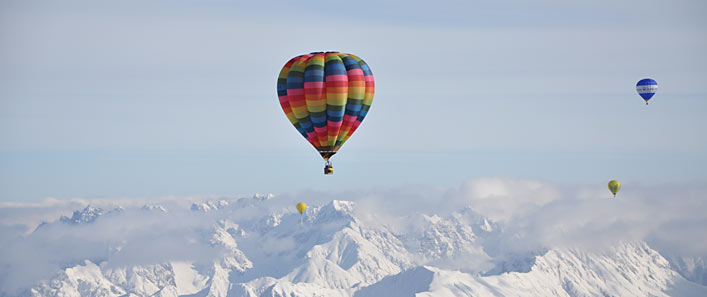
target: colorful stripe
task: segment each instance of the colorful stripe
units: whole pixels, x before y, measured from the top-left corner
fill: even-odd
[[[342,54],[340,56],[345,65],[349,81],[349,88],[345,112],[341,129],[337,138],[335,145],[339,146],[343,144],[347,136],[352,129],[355,121],[356,121],[361,110],[364,99],[366,87],[363,70],[361,68],[357,60],[350,56]]]
[[[299,57],[299,56],[288,61],[282,69],[278,77],[277,86],[278,97],[281,107],[285,113],[288,119],[302,135],[306,138],[307,136],[306,132],[300,125],[290,105],[289,100],[287,96],[287,77],[290,69],[292,65]]]
[[[316,143],[320,146],[326,145],[327,139],[326,104],[325,71],[324,73],[325,58],[324,54],[320,53],[313,56],[308,62],[305,71],[305,81],[304,85],[305,91],[305,98],[306,106],[313,124],[316,135]]]
[[[375,85],[374,78],[372,72],[370,68],[363,60],[358,57],[351,55],[359,64],[364,74],[365,87],[364,98],[361,108],[361,110],[358,115],[352,126],[352,127],[344,137],[342,141],[342,144],[347,141],[350,136],[355,132],[360,125],[367,114],[370,108],[373,98],[375,89]]]
[[[327,146],[332,147],[334,146],[342,125],[345,107],[347,102],[348,88],[348,75],[342,59],[339,57],[338,53],[328,53],[326,56],[326,79],[327,127],[328,133]]]
[[[277,90],[280,104],[287,117],[293,125],[320,153],[326,159],[337,152],[340,147],[353,133],[358,128],[370,109],[375,89],[374,79],[369,66],[360,58],[350,54],[334,52],[318,52],[305,55],[297,56],[286,63],[280,72],[277,83]]]

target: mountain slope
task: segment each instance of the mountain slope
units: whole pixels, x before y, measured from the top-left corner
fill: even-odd
[[[536,263],[528,273],[514,272],[491,276],[481,276],[468,274],[457,271],[450,271],[428,266],[418,267],[385,278],[380,282],[357,291],[355,297],[378,296],[549,296],[706,296],[707,288],[687,281],[670,268],[668,261],[644,243],[627,243],[601,253],[590,253],[572,249],[564,249],[552,250],[537,259]]]
[[[56,274],[25,290],[22,294],[30,296],[233,296],[254,297],[285,296],[625,296],[707,296],[707,287],[689,281],[674,270],[674,265],[644,242],[621,243],[601,251],[566,248],[508,252],[498,243],[506,238],[503,225],[467,208],[446,216],[415,214],[400,219],[404,224],[395,228],[379,222],[359,219],[354,202],[334,200],[322,205],[312,205],[303,216],[288,208],[278,208],[274,196],[257,195],[252,198],[210,200],[195,203],[189,208],[171,208],[155,205],[107,211],[91,207],[43,225],[22,241],[73,239],[72,247],[90,247],[91,258],[61,259]],[[106,230],[120,230],[110,236],[100,233]]]

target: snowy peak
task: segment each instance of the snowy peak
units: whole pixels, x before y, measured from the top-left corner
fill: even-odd
[[[403,245],[396,237],[389,233],[360,227],[355,223],[335,233],[331,239],[327,242],[313,246],[307,254],[307,260],[306,264],[294,270],[287,278],[291,282],[325,283],[329,287],[340,289],[345,289],[354,286],[367,285],[373,283],[390,274],[398,273],[402,267],[411,267],[411,261]]]
[[[253,200],[264,201],[272,199],[276,196],[275,195],[271,193],[267,194],[257,193],[255,193],[252,198]]]
[[[452,216],[456,221],[463,222],[469,225],[472,229],[475,234],[481,237],[486,237],[490,233],[497,231],[501,231],[501,225],[482,215],[475,211],[469,206],[463,209],[462,211],[453,213]]]
[[[481,276],[426,266],[413,268],[385,278],[379,282],[358,291],[354,296],[359,297],[376,296],[402,297],[407,296],[576,296],[703,296],[707,291],[706,287],[687,282],[670,269],[667,261],[644,243],[627,243],[603,252],[585,252],[572,249],[552,250],[543,256],[539,256],[537,262],[528,273],[515,272],[492,276]]]
[[[118,207],[106,212],[102,209],[88,205],[83,210],[79,211],[74,211],[71,218],[64,216],[60,218],[61,223],[62,222],[75,225],[75,224],[90,223],[94,222],[97,218],[106,214],[123,212],[121,211],[125,210],[121,207]]]
[[[85,207],[82,211],[74,211],[72,217],[61,216],[60,221],[71,224],[90,223],[96,220],[100,216],[104,214],[102,209],[93,207],[89,205]]]
[[[406,250],[414,255],[418,265],[423,264],[435,265],[453,269],[463,269],[470,272],[481,272],[490,268],[490,264],[485,265],[490,259],[483,249],[484,242],[477,237],[472,226],[468,225],[465,221],[458,218],[458,213],[445,218],[436,215],[430,216],[422,214],[412,219],[418,223],[413,225],[404,233],[398,235],[405,244]]]
[[[267,194],[255,193],[252,197],[248,198],[230,199],[224,199],[210,200],[192,203],[190,210],[194,211],[201,212],[207,212],[211,211],[222,210],[235,207],[235,208],[252,206],[260,204],[272,199],[276,196],[273,194]]]
[[[661,251],[661,253],[665,258],[669,260],[672,269],[673,269],[689,280],[699,284],[707,286],[707,266],[703,257],[696,256],[682,256],[672,252]]]
[[[350,201],[333,200],[328,204],[326,205],[331,205],[332,208],[339,212],[351,213],[354,207],[354,202]]]
[[[120,286],[114,284],[104,276],[99,266],[89,261],[85,261],[84,265],[78,265],[74,267],[68,268],[57,276],[53,282],[46,282],[35,288],[30,291],[32,296],[99,296],[116,297],[125,295],[127,292]]]
[[[146,211],[156,211],[164,213],[166,213],[168,212],[166,208],[160,205],[147,204],[143,206],[142,209]]]
[[[227,200],[219,200],[215,201],[197,202],[196,202],[191,205],[191,211],[208,212],[214,210],[218,210],[226,207],[231,203]]]
[[[396,224],[387,225],[357,218],[357,206],[354,202],[334,200],[319,206],[312,204],[302,216],[290,208],[271,211],[267,196],[255,196],[235,200],[208,200],[167,210],[160,206],[142,206],[143,211],[128,211],[109,219],[124,220],[127,227],[140,228],[143,222],[150,224],[146,235],[109,243],[92,241],[86,243],[99,247],[91,260],[70,261],[51,279],[43,281],[26,292],[33,296],[220,296],[266,297],[273,296],[333,296],[337,297],[366,296],[695,296],[707,296],[707,287],[685,280],[666,259],[643,242],[624,243],[602,251],[562,248],[534,251],[506,250],[498,243],[516,234],[507,235],[503,223],[497,223],[468,208],[447,215],[419,214],[400,217]],[[87,207],[59,221],[71,224],[54,224],[56,230],[72,233],[74,228],[84,233],[102,229],[101,224],[93,224],[85,228],[73,225],[92,222],[109,213],[97,207]],[[167,254],[180,248],[189,252],[172,258],[144,259],[142,264],[125,262],[131,254],[156,245]],[[677,263],[697,275],[704,264],[696,259]],[[169,236],[169,247],[151,240],[153,236]],[[37,232],[29,236],[47,236],[57,232]],[[155,232],[163,224],[175,226]]]
[[[436,272],[427,267],[421,266],[406,270],[398,274],[385,277],[380,281],[370,286],[364,288],[358,291],[354,295],[354,297],[371,297],[388,296],[392,297],[397,296],[416,296],[417,293],[428,291],[431,284],[435,277],[435,273]]]
[[[347,201],[333,201],[319,207],[313,205],[305,214],[307,219],[300,222],[301,216],[296,213],[282,215],[280,224],[260,235],[247,235],[256,237],[265,244],[243,248],[253,261],[255,269],[247,271],[239,280],[245,281],[237,287],[240,295],[246,292],[257,292],[246,296],[351,296],[353,289],[371,284],[390,274],[398,273],[403,268],[413,266],[401,241],[390,232],[371,229],[360,225],[354,215],[354,203]],[[275,265],[286,272],[281,275],[273,273],[264,278],[258,268],[263,265]],[[292,244],[289,248],[272,247],[269,243]],[[262,287],[266,282],[267,288]]]
[[[334,200],[319,208],[314,211],[316,218],[316,223],[321,223],[334,221],[347,220],[354,221],[355,217],[353,213],[354,203],[350,201],[344,201]]]

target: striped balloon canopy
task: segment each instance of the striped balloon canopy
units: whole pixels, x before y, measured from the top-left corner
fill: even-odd
[[[295,57],[288,61],[280,71],[277,82],[277,90],[280,104],[287,117],[292,124],[307,141],[312,144],[327,162],[358,128],[368,112],[373,99],[375,86],[373,75],[369,66],[360,58],[351,54],[336,52],[315,52]]]
[[[650,99],[654,96],[658,88],[658,85],[656,81],[652,79],[648,78],[638,81],[638,82],[636,86],[636,89],[639,94],[644,100],[647,104]]]

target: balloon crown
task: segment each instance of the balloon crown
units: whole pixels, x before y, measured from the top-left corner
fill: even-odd
[[[317,52],[310,52],[310,54],[314,54],[327,53],[340,53],[337,51],[327,51],[325,52],[319,51]]]

